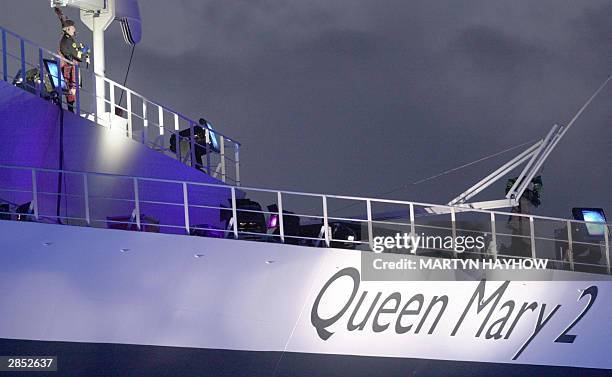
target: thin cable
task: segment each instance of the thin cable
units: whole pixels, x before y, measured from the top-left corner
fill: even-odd
[[[126,71],[126,72],[123,83],[123,87],[125,87],[132,62],[133,57],[135,49],[135,44],[133,44],[128,65]],[[121,104],[124,92],[126,91],[122,90],[121,93],[119,103],[120,106]]]
[[[420,179],[416,181],[409,183],[393,189],[392,190],[375,195],[376,196],[380,196],[385,195],[416,185],[432,180],[451,173],[500,155],[511,151],[517,149],[521,147],[535,142],[539,140],[539,137],[520,144],[511,147],[495,153],[486,156],[465,164],[452,168],[431,176],[426,178]],[[352,207],[361,203],[354,203],[349,205],[348,205],[329,212],[332,213],[345,209]]]
[[[383,195],[391,193],[401,189],[406,188],[412,185],[417,185],[437,178],[451,173],[473,165],[500,155],[511,151],[519,148],[528,144],[534,143],[540,139],[538,138],[525,142],[520,144],[495,153],[478,159],[473,161],[447,170],[429,177],[418,180],[400,187],[391,191],[379,195]]]
[[[604,88],[612,78],[612,75],[611,75],[607,77],[607,78],[600,86],[591,96],[584,104],[574,116],[567,125],[558,139],[561,139],[565,133],[569,130],[574,123],[581,115],[584,111],[597,96]]]

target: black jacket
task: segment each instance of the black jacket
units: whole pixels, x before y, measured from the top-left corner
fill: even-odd
[[[64,33],[62,38],[60,42],[60,51],[64,58],[70,61],[74,61],[81,62],[82,60],[82,53],[80,48],[80,44],[73,37],[66,33]]]

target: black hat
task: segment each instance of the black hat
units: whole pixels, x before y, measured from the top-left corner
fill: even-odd
[[[62,27],[64,28],[72,26],[76,26],[75,25],[74,21],[70,20],[71,19],[67,19],[62,23]]]

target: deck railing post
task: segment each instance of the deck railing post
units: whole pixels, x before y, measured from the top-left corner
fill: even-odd
[[[206,171],[208,175],[212,176],[211,172],[211,168],[210,143],[211,137],[210,132],[208,128],[206,128],[205,131],[205,148],[206,152],[207,166]]]
[[[138,180],[135,176],[133,179],[134,199],[135,206],[134,211],[135,219],[138,231],[141,231],[140,212],[139,193]]]
[[[189,139],[190,146],[191,166],[195,168],[197,168],[196,160],[195,147],[195,142],[194,123],[190,121],[190,141]]]
[[[75,96],[76,96],[75,100],[76,108],[76,114],[80,116],[80,67],[76,64],[74,68],[75,70],[76,90]]]
[[[32,207],[34,214],[34,219],[39,220],[38,198],[37,191],[37,179],[36,170],[32,168]]]
[[[183,189],[183,196],[184,214],[184,218],[186,234],[190,234],[190,225],[189,212],[188,195],[188,191],[187,184],[188,183],[184,182],[182,183]]]
[[[611,272],[610,248],[610,242],[609,229],[607,225],[608,224],[604,224],[604,236],[606,252],[606,257],[607,273],[610,274]]]
[[[529,216],[530,232],[531,253],[533,259],[534,258],[535,260],[536,256],[535,237],[534,220],[532,216]]]
[[[173,133],[175,137],[175,143],[176,157],[178,161],[183,162],[182,159],[183,158],[181,154],[181,136],[179,135],[179,131],[174,131]]]
[[[367,198],[366,202],[367,218],[368,239],[369,245],[371,250],[373,250],[373,234],[372,211],[371,200]]]
[[[569,220],[567,220],[567,228],[568,244],[568,248],[567,252],[568,258],[570,264],[570,268],[573,272],[574,268],[573,251],[573,245],[572,226],[572,222]],[[561,254],[561,258],[563,258],[562,253]]]
[[[330,247],[330,237],[328,216],[327,197],[324,195],[322,195],[323,218],[324,236],[326,247]]]
[[[450,208],[451,222],[451,228],[453,243],[453,254],[456,259],[457,255],[457,251],[455,245],[455,243],[457,239],[456,218],[456,214],[454,206]]]
[[[110,98],[110,110],[108,120],[109,121],[108,126],[109,129],[112,129],[112,124],[115,112],[115,86],[113,82],[109,80]]]
[[[126,90],[127,94],[126,95],[126,99],[127,119],[127,125],[128,129],[127,130],[127,134],[130,139],[132,139],[133,132],[132,115],[131,96],[131,92],[130,90]]]
[[[162,148],[164,145],[163,137],[164,133],[164,123],[163,109],[162,107],[158,105],[158,113],[159,131],[159,135],[162,136]]]
[[[97,99],[97,93],[96,91],[99,84],[97,78],[95,74],[92,75],[93,79],[95,83],[95,87],[91,89],[92,101],[92,106],[95,122],[96,124],[101,125],[100,119],[99,116],[100,116],[99,111],[97,104],[98,104]]]
[[[240,146],[235,141],[234,143],[235,163],[235,182],[236,186],[240,186],[240,167],[239,154],[239,150]]]
[[[6,33],[5,29],[1,29],[2,49],[2,61],[3,79],[6,83],[8,80],[8,72],[7,51],[7,44]]]
[[[279,191],[277,191],[277,199],[278,215],[279,229],[280,239],[282,243],[285,243],[284,226],[283,216],[283,212],[282,193]]]
[[[409,207],[410,223],[410,231],[413,236],[417,235],[416,234],[415,229],[415,218],[414,205],[413,203],[409,203]]]
[[[226,182],[226,172],[225,151],[225,139],[223,135],[221,135],[220,138],[220,146],[221,162],[220,160],[221,166],[221,177],[223,182]]]
[[[231,194],[232,212],[233,226],[233,230],[234,238],[238,240],[238,223],[237,212],[236,193],[235,189],[232,185],[231,190]]]
[[[142,97],[143,102],[142,106],[143,120],[143,130],[142,143],[146,145],[148,138],[148,126],[147,107],[146,100]]]
[[[26,64],[25,43],[24,39],[20,38],[20,48],[21,70],[22,84],[24,89],[26,89],[27,82],[26,81]]]
[[[57,81],[58,85],[55,89],[59,106],[62,107],[62,100],[63,95],[62,86],[61,84],[64,79],[63,74],[61,68],[61,63],[60,59],[56,56],[55,61],[57,68]],[[69,90],[68,83],[66,83],[67,87],[68,91]]]
[[[39,46],[38,53],[39,77],[39,81],[36,87],[36,92],[37,96],[41,96],[42,95],[44,86],[45,70],[43,58],[43,50]]]
[[[495,213],[491,211],[490,215],[491,227],[491,232],[492,240],[491,238],[493,255],[494,259],[497,259],[497,243],[496,224]]]

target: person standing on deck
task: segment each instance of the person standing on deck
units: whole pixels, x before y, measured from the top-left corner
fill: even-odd
[[[74,104],[76,99],[76,91],[78,83],[76,81],[76,71],[78,64],[84,60],[89,64],[89,57],[85,48],[82,44],[77,41],[75,37],[76,33],[75,23],[64,15],[60,8],[55,7],[55,12],[59,18],[61,23],[63,34],[60,43],[60,54],[69,62],[62,61],[60,66],[67,88],[66,98],[69,111],[75,112]]]

